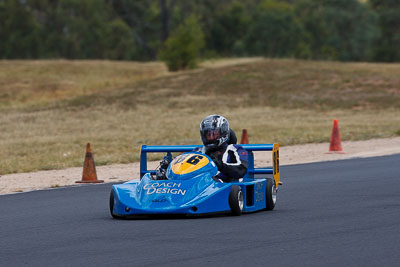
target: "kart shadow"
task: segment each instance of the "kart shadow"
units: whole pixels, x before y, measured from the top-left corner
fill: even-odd
[[[168,214],[146,215],[139,215],[120,217],[116,217],[113,219],[122,220],[174,220],[180,220],[184,219],[188,220],[199,219],[218,218],[225,217],[237,217],[230,213],[218,213],[214,214],[206,214],[196,215],[174,214]]]
[[[128,220],[126,221],[133,220],[180,220],[184,219],[189,220],[201,219],[218,218],[241,217],[228,212],[223,213],[217,212],[219,213],[211,213],[194,215],[180,214],[164,214],[142,215],[137,215],[120,217],[116,217],[113,219],[120,220]],[[264,210],[256,210],[258,211],[244,213],[242,216],[247,216],[253,214],[257,214],[267,212]]]

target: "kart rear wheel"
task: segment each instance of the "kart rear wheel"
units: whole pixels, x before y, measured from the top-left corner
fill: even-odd
[[[244,202],[243,199],[243,193],[241,187],[237,185],[232,185],[231,190],[229,196],[229,204],[231,211],[233,215],[239,216],[242,214]]]
[[[118,216],[113,213],[114,203],[114,196],[113,191],[112,189],[110,193],[109,204],[110,212],[111,216],[115,219],[119,218]]]
[[[277,198],[277,192],[276,185],[274,179],[270,178],[267,178],[266,187],[265,199],[266,201],[266,210],[273,210],[275,206]]]

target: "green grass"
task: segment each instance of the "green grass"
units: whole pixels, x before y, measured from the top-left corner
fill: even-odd
[[[2,61],[0,65],[0,174],[62,168],[82,165],[87,141],[91,142],[97,165],[138,161],[141,144],[200,144],[198,127],[202,118],[214,112],[226,116],[239,137],[242,128],[248,128],[250,143],[268,143],[277,142],[284,145],[329,141],[333,118],[338,118],[343,140],[361,140],[400,135],[400,64],[380,64],[319,62],[292,60],[273,60],[265,59],[238,65],[226,64],[218,68],[207,65],[200,69],[173,74],[167,73],[164,66],[159,63],[143,64],[128,62],[85,61]],[[56,84],[54,93],[48,93],[49,84]],[[25,78],[26,82],[23,90],[18,86]],[[65,89],[66,80],[75,85]],[[55,79],[55,73],[60,73]]]

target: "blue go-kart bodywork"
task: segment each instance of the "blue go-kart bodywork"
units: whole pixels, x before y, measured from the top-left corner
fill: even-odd
[[[245,177],[238,182],[224,183],[213,177],[219,172],[214,162],[206,155],[193,151],[197,146],[149,146],[143,145],[141,151],[141,179],[129,181],[125,183],[112,186],[110,197],[110,211],[113,218],[132,217],[139,215],[174,214],[197,215],[231,212],[236,215],[263,210],[271,210],[275,207],[277,189],[280,177],[279,164],[279,144],[247,144],[242,146],[249,152],[249,166]],[[167,180],[154,180],[153,176],[157,170],[147,170],[147,154],[151,152],[187,152],[176,156],[167,169]],[[273,166],[269,168],[254,168],[254,151],[272,151],[272,158]],[[272,178],[266,178],[266,174],[271,174]]]

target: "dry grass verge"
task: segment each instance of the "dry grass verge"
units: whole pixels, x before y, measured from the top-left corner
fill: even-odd
[[[350,64],[326,62],[314,62],[291,60],[270,60],[266,59],[244,64],[200,69],[181,73],[168,74],[163,66],[157,63],[143,64],[125,62],[29,61],[5,61],[0,63],[0,126],[0,174],[81,166],[86,142],[92,142],[97,165],[138,161],[140,144],[200,144],[198,126],[201,119],[211,113],[219,113],[227,116],[238,135],[242,128],[248,128],[251,143],[264,143],[277,142],[283,145],[328,142],[333,118],[338,118],[343,140],[361,140],[398,135],[400,128],[400,65],[380,64]],[[60,91],[64,93],[47,94],[47,86],[53,82],[62,87],[66,79],[75,85]],[[23,80],[25,75],[31,77],[24,90],[16,89],[19,80]],[[63,76],[57,81],[53,80],[55,64]],[[44,71],[39,78],[33,78],[39,64]],[[13,64],[20,68],[10,80]],[[25,99],[20,97],[26,90],[31,97]]]
[[[152,78],[167,74],[167,69],[162,63],[137,63],[105,61],[88,61],[80,60],[74,61],[58,60],[25,61],[21,60],[9,61],[0,61],[0,108],[21,107],[25,107],[28,105],[42,105],[69,98],[111,90],[117,90],[130,85],[138,81]]]

